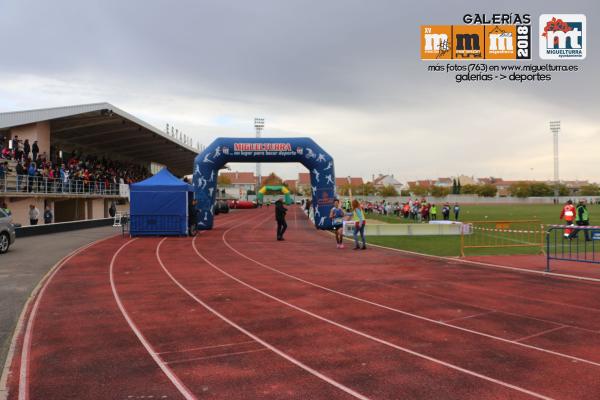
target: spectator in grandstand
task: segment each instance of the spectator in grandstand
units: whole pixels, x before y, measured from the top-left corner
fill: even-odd
[[[459,218],[460,208],[460,207],[458,203],[455,203],[454,207],[453,208],[455,219],[457,222]]]
[[[566,226],[572,226],[575,218],[575,213],[576,211],[574,206],[572,200],[568,200],[564,206],[561,212],[560,217],[561,221],[564,218]],[[573,231],[571,228],[566,228],[564,231],[564,237],[569,238]]]
[[[444,220],[449,220],[450,216],[450,207],[448,203],[445,203],[442,208],[443,221]]]
[[[331,208],[329,217],[331,220],[333,229],[335,233],[336,243],[338,249],[344,249],[343,242],[343,224],[345,212],[340,206],[339,199],[335,199],[333,207]]]
[[[360,249],[365,250],[366,248],[365,231],[366,219],[363,211],[358,200],[354,199],[351,202],[353,211],[352,216],[354,223],[354,237],[355,245],[354,250]],[[359,247],[358,234],[362,235],[361,236],[362,242],[362,247]]]
[[[285,219],[287,210],[283,205],[283,201],[279,198],[275,203],[275,213],[277,225],[277,241],[281,241],[285,240],[283,236],[287,228],[287,224]]]
[[[24,179],[27,172],[21,161],[18,161],[16,168],[17,178],[17,186],[15,190],[20,191],[22,187],[24,191],[26,189],[23,184],[23,179]]]
[[[29,154],[31,150],[31,147],[28,139],[25,139],[23,146],[24,152],[24,156],[25,160],[28,160],[29,158]],[[33,159],[35,160],[35,156]]]
[[[45,224],[49,224],[53,222],[53,213],[50,207],[51,206],[46,206],[45,209],[43,217],[44,217],[44,222]]]
[[[31,203],[29,213],[30,225],[37,225],[40,213],[36,206],[32,204]]]
[[[32,158],[33,160],[37,160],[37,155],[39,154],[40,150],[38,145],[37,140],[35,140],[31,148],[32,154]]]
[[[18,160],[18,152],[17,154],[18,147],[18,143],[19,141],[18,136],[15,135],[11,140],[10,142],[10,146],[13,152],[13,155],[15,160]]]
[[[4,186],[7,172],[8,173],[9,172],[8,163],[6,160],[5,162],[0,164],[0,188],[1,190]]]
[[[32,162],[31,162],[27,170],[28,180],[28,192],[32,192],[34,188],[34,181],[36,177],[37,173],[36,164]]]
[[[575,220],[577,226],[589,226],[589,212],[586,206],[586,202],[582,198],[579,203],[576,209],[576,213]],[[588,229],[583,229],[584,234],[585,238],[585,241],[591,241],[590,233]],[[572,237],[577,238],[578,236],[578,231],[577,229],[573,231]]]

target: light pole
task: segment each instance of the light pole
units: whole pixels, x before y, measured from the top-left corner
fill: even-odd
[[[254,126],[256,130],[256,137],[257,139],[261,137],[262,130],[264,129],[264,118],[255,118],[254,121]],[[256,188],[256,190],[260,189],[262,185],[261,168],[261,164],[257,162],[256,167],[256,172],[258,183],[258,188]]]
[[[559,172],[558,139],[558,135],[560,131],[560,121],[550,121],[549,125],[551,130],[553,134],[553,140],[554,146],[553,144],[554,168],[554,185],[555,183],[554,192],[554,196],[558,201],[559,191]]]

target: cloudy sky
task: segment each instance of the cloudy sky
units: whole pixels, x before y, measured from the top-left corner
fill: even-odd
[[[560,118],[563,127],[560,143],[561,178],[600,181],[600,122],[598,32],[600,6],[597,0],[549,1],[486,1],[280,0],[229,1],[171,0],[2,0],[0,4],[0,111],[5,111],[107,101],[161,128],[168,122],[207,145],[218,136],[253,136],[253,118],[260,115],[266,119],[265,137],[310,135],[335,157],[337,174],[369,177],[376,173],[392,173],[402,181],[460,174],[533,179],[550,179],[553,173],[552,140],[547,121]],[[578,64],[580,73],[554,73],[550,82],[517,85],[509,82],[456,84],[450,76],[426,72],[427,63],[419,60],[420,24],[460,24],[465,13],[531,13],[534,37],[537,33],[537,18],[542,13],[584,13],[587,17],[587,60],[562,64]],[[295,165],[264,165],[263,172],[273,171],[290,178],[303,168]],[[534,61],[539,64],[536,39],[532,40]],[[251,164],[238,164],[234,169],[253,170]]]

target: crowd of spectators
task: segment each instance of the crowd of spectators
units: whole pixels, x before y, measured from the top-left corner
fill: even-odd
[[[0,176],[5,176],[14,171],[8,169],[7,159],[17,161],[15,169],[17,180],[16,184],[17,190],[30,191],[64,191],[101,192],[110,188],[118,187],[118,184],[130,184],[144,179],[150,176],[148,169],[134,163],[112,160],[91,154],[83,154],[79,151],[68,152],[61,152],[51,149],[51,154],[41,153],[35,140],[31,145],[28,140],[22,141],[16,136],[10,140],[10,146],[5,139],[0,144],[2,149],[0,155],[5,160],[0,160]]]
[[[448,203],[444,203],[440,210],[437,205],[427,202],[426,199],[410,199],[406,202],[402,203],[398,202],[392,203],[384,200],[377,202],[367,202],[364,206],[365,211],[368,215],[373,213],[386,216],[394,216],[401,217],[408,220],[409,219],[415,222],[427,222],[438,219],[438,211],[442,211],[440,219],[445,220],[450,220],[451,211],[454,215],[454,219],[458,222],[460,211],[460,206],[456,202],[453,207]]]

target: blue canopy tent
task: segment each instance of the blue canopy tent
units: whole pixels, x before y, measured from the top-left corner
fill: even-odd
[[[155,175],[141,182],[135,183],[130,186],[130,236],[157,235],[186,235],[188,224],[188,204],[189,198],[188,193],[193,192],[193,187],[174,176],[165,167]]]

